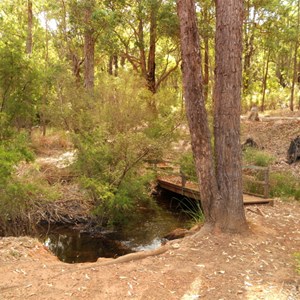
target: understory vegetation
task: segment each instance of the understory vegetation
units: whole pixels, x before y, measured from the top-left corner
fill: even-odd
[[[294,252],[294,257],[296,261],[296,268],[298,273],[300,274],[300,252],[296,252],[295,254]]]
[[[103,222],[120,223],[130,216],[139,204],[144,205],[150,202],[149,185],[154,178],[152,170],[146,167],[146,161],[162,159],[165,150],[169,144],[175,137],[180,115],[170,104],[176,99],[176,95],[169,93],[168,95],[164,94],[151,95],[142,85],[136,77],[122,78],[115,79],[114,85],[102,83],[100,87],[99,100],[89,109],[90,120],[81,128],[78,123],[77,133],[73,134],[74,146],[77,150],[77,160],[76,165],[77,171],[80,175],[80,182],[84,188],[88,190],[91,197],[95,202],[96,207],[94,213]]]
[[[192,154],[181,149],[176,157],[172,152],[173,143],[180,139],[180,129],[187,134],[182,84],[179,26],[175,1],[160,1],[41,1],[1,0],[0,6],[0,233],[24,233],[40,221],[44,204],[63,198],[61,191],[65,182],[78,185],[93,203],[93,214],[100,224],[120,224],[130,218],[139,206],[153,205],[149,192],[155,174],[150,167],[151,162],[167,158],[178,162],[187,179],[197,181]],[[296,79],[300,51],[295,51],[299,44],[299,11],[295,1],[247,1],[243,29],[244,53],[242,111],[246,112],[254,105],[261,110],[289,107],[293,110],[300,106],[299,89]],[[204,58],[203,69],[205,102],[208,112],[209,126],[213,130],[213,95],[215,60],[214,40],[216,28],[215,7],[211,1],[202,1],[197,10],[201,40],[200,47]],[[275,197],[300,199],[299,178],[290,173],[271,171],[270,176],[270,196]],[[61,169],[48,165],[41,166],[35,160],[36,156],[52,156],[73,150],[76,162],[68,169]],[[273,165],[274,158],[262,150],[247,149],[243,154],[244,164],[266,167]],[[245,190],[262,193],[261,187],[245,180]],[[247,174],[261,182],[263,174]],[[53,177],[51,168],[62,176]]]
[[[283,199],[291,199],[300,200],[300,186],[299,177],[288,171],[278,171],[272,170],[271,166],[275,159],[272,155],[263,150],[255,149],[248,147],[243,152],[243,165],[245,166],[243,169],[243,180],[244,192],[246,192],[260,195],[264,195],[264,186],[262,183],[265,179],[265,173],[263,168],[269,168],[269,196],[273,198],[276,197]],[[180,163],[180,168],[183,173],[189,180],[196,181],[197,178],[195,170],[193,156],[191,152],[189,152],[181,156],[179,163]],[[262,167],[261,169],[254,167]]]
[[[1,132],[0,153],[0,234],[22,234],[31,232],[37,220],[31,220],[37,209],[42,203],[53,200],[57,198],[57,191],[49,187],[46,181],[41,176],[37,176],[38,172],[34,168],[23,172],[21,166],[34,161],[35,156],[33,152],[30,148],[28,133],[25,132],[19,133],[8,126],[3,126],[5,121],[6,116],[1,114],[1,123],[0,130]]]

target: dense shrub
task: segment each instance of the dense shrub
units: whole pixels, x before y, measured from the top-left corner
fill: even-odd
[[[182,155],[179,160],[180,168],[181,172],[190,180],[195,181],[197,181],[197,177],[196,172],[194,158],[192,153],[191,152],[187,152]]]
[[[274,160],[274,158],[269,154],[261,150],[256,149],[248,147],[244,152],[243,150],[243,164],[246,165],[253,165],[257,166],[266,167],[270,165]]]
[[[89,192],[96,203],[95,212],[103,222],[119,223],[125,221],[126,217],[131,214],[139,202],[147,202],[149,199],[147,187],[152,177],[151,171],[147,170],[145,162],[154,159],[162,158],[164,149],[169,147],[170,141],[174,138],[175,124],[177,117],[177,112],[164,102],[169,102],[173,95],[152,95],[138,78],[122,77],[111,79],[109,82],[102,82],[101,87],[93,96],[93,101],[87,101],[92,106],[84,109],[89,112],[90,117],[83,127],[83,123],[77,123],[77,129],[74,135],[74,144],[77,151],[77,169],[82,176],[81,183]],[[101,97],[96,102],[95,97]]]
[[[0,141],[0,235],[17,234],[24,234],[32,232],[32,228],[35,223],[33,216],[37,207],[44,201],[50,201],[58,195],[51,189],[47,189],[47,183],[38,177],[36,173],[18,175],[19,168],[21,168],[21,161],[28,162],[34,160],[34,155],[30,149],[29,138],[26,133],[17,133],[11,128],[6,128],[5,138]]]
[[[295,176],[288,172],[275,172],[270,174],[270,193],[271,197],[290,198],[295,198],[296,200],[300,200],[300,186],[299,179],[295,177]]]

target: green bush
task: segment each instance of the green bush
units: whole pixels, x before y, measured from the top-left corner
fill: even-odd
[[[195,166],[194,158],[192,153],[190,152],[189,152],[182,155],[179,161],[180,167],[181,172],[189,179],[193,181],[197,181],[197,176]]]
[[[99,88],[95,93],[94,97],[99,97],[99,102],[93,98],[88,101],[90,107],[85,107],[84,111],[89,114],[89,122],[85,122],[89,126],[82,126],[77,122],[77,133],[73,135],[74,145],[77,150],[77,159],[76,168],[82,176],[81,183],[88,191],[96,203],[95,213],[103,221],[107,221],[111,223],[119,223],[125,220],[134,210],[138,202],[149,200],[147,188],[152,177],[151,172],[146,171],[145,162],[154,159],[161,159],[165,148],[168,148],[175,135],[175,123],[177,119],[177,112],[164,103],[170,102],[174,95],[170,94],[161,96],[158,92],[155,96],[144,88],[144,83],[137,78],[129,76],[125,78],[121,74],[119,78],[111,78],[106,82],[105,77]]]
[[[288,198],[293,197],[297,200],[299,200],[300,192],[300,186],[299,179],[295,177],[295,176],[288,172],[276,172],[270,174],[270,193],[271,197],[275,197]]]
[[[247,147],[245,151],[243,151],[243,164],[248,165],[253,165],[257,166],[266,167],[270,165],[274,160],[274,158],[269,154],[263,151],[256,149],[248,147]]]
[[[264,194],[264,187],[262,184],[258,184],[256,181],[252,181],[253,179],[246,176],[243,176],[243,191],[246,193],[262,195]],[[255,180],[258,180],[256,177]]]
[[[9,139],[3,140],[0,143],[0,185],[4,186],[11,177],[17,163],[23,160],[27,161],[31,161],[35,158],[33,154],[29,147],[28,138],[27,134],[16,134]]]
[[[300,252],[296,252],[295,254],[294,252],[294,257],[296,261],[296,269],[299,274],[300,274]]]
[[[36,173],[33,174],[27,173],[23,169],[22,173],[26,173],[19,176],[16,172],[22,161],[28,162],[33,160],[34,156],[30,148],[29,137],[26,133],[16,133],[11,127],[6,130],[11,133],[0,141],[0,234],[4,235],[9,234],[23,234],[32,232],[31,228],[35,222],[33,215],[35,215],[35,209],[44,201],[49,201],[59,196],[54,188],[49,188],[46,180],[38,177]]]
[[[111,223],[119,223],[129,215],[136,205],[137,201],[147,201],[148,198],[147,185],[153,178],[150,173],[145,171],[142,164],[143,159],[147,159],[151,152],[145,143],[145,137],[140,140],[135,136],[130,136],[116,135],[113,143],[104,137],[102,130],[97,130],[90,134],[85,134],[76,137],[76,145],[79,151],[76,166],[81,174],[83,175],[81,179],[82,186],[88,190],[91,197],[96,202],[96,208],[94,212],[103,222],[107,221]]]

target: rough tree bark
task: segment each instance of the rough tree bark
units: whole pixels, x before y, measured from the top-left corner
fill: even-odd
[[[33,41],[32,34],[33,16],[32,5],[32,1],[28,0],[27,3],[27,14],[28,18],[27,23],[27,31],[26,48],[26,52],[27,54],[31,54],[32,53],[32,49]]]
[[[180,21],[184,94],[194,156],[199,183],[201,201],[205,216],[205,228],[227,232],[242,232],[248,229],[244,212],[242,194],[241,157],[240,142],[239,138],[240,130],[239,126],[240,108],[241,78],[241,42],[242,0],[216,1],[217,13],[216,59],[215,116],[215,151],[216,165],[214,165],[213,154],[204,97],[199,39],[196,20],[195,5],[194,0],[177,0],[177,8]]]
[[[93,0],[89,0],[86,5],[84,13],[84,16],[86,27],[84,35],[84,85],[87,90],[91,90],[92,91],[94,87],[94,62],[95,44],[94,29],[92,25],[91,26],[92,14],[95,5],[95,1]]]
[[[81,74],[82,65],[84,62],[84,58],[80,57],[81,55],[77,54],[78,50],[76,51],[74,46],[72,46],[72,40],[68,37],[67,20],[67,12],[65,0],[61,0],[61,12],[62,16],[61,23],[61,27],[62,35],[64,43],[62,47],[64,50],[63,49],[63,54],[66,58],[71,64],[73,75],[74,75],[77,86],[81,86],[82,85],[82,81]]]
[[[203,81],[204,85],[204,98],[206,102],[208,98],[209,88],[209,45],[209,37],[207,32],[203,35],[204,51],[204,77]],[[203,9],[203,16],[204,22],[208,24],[209,22],[208,10],[208,6],[206,4]]]
[[[247,229],[247,225],[244,211],[242,187],[242,170],[240,136],[241,93],[242,79],[242,36],[243,14],[243,0],[216,0],[216,56],[215,61],[216,65],[215,74],[214,105],[214,127],[215,147],[216,169],[218,186],[222,199],[222,209],[217,211],[217,219],[221,228],[227,231],[242,231]]]
[[[271,51],[269,48],[268,50],[266,62],[266,66],[264,70],[263,80],[262,85],[262,96],[261,111],[264,112],[265,108],[265,100],[266,96],[267,82],[269,69],[270,57]]]
[[[148,56],[148,64],[147,81],[149,90],[153,93],[156,93],[156,86],[155,69],[156,65],[155,64],[156,47],[157,31],[157,5],[158,4],[154,3],[151,8],[150,17],[150,45]]]
[[[244,63],[243,70],[244,72],[243,91],[245,95],[248,93],[248,89],[250,84],[251,84],[251,66],[252,58],[254,54],[255,51],[254,46],[254,40],[256,28],[256,15],[257,11],[255,6],[251,7],[251,5],[250,0],[246,1],[246,18],[244,28],[244,38],[245,42],[244,57]]]
[[[195,6],[193,0],[177,0],[177,8],[180,24],[181,45],[182,57],[182,66],[184,93],[186,107],[186,111],[191,137],[192,148],[195,160],[196,169],[198,178],[201,201],[205,216],[206,225],[213,226],[215,222],[214,213],[214,206],[221,200],[218,191],[212,154],[211,139],[208,123],[207,113],[205,107],[202,80],[200,46],[195,13]]]
[[[297,79],[298,75],[297,68],[297,60],[299,44],[299,40],[300,22],[300,0],[298,0],[297,5],[297,19],[296,36],[294,52],[293,63],[293,74],[291,90],[290,106],[290,110],[293,111],[294,111],[294,98],[295,86]]]

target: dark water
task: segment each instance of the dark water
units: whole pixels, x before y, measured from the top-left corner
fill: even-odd
[[[61,260],[68,263],[87,262],[91,262],[95,261],[100,257],[116,257],[137,251],[155,249],[161,245],[163,236],[175,229],[187,227],[188,221],[187,217],[178,209],[178,203],[174,198],[172,201],[172,195],[164,193],[161,197],[155,198],[158,205],[154,208],[141,210],[131,222],[118,228],[101,230],[96,232],[84,232],[79,230],[63,227],[51,229],[48,234],[44,233],[41,238],[46,246]]]

